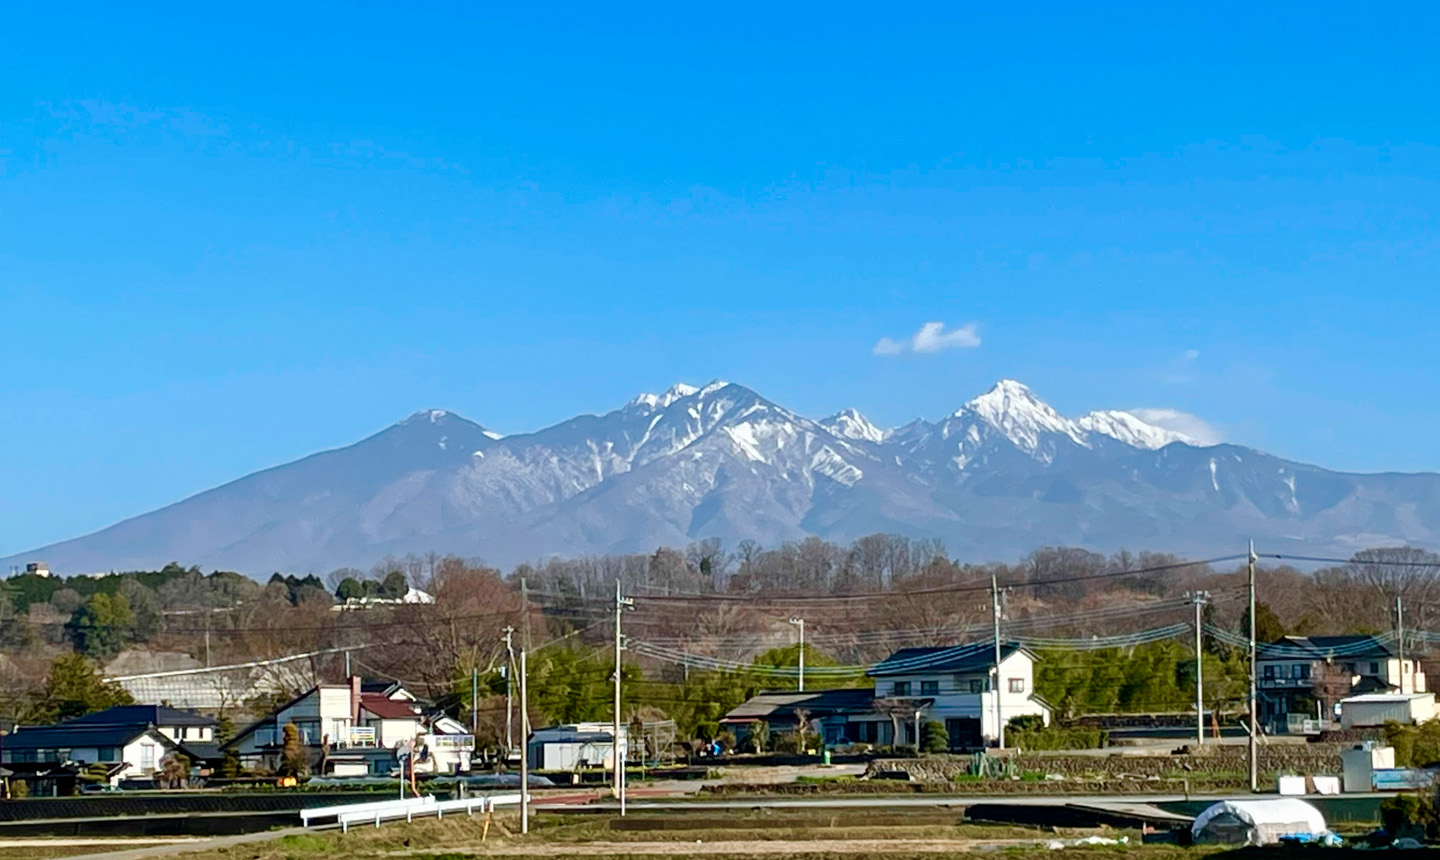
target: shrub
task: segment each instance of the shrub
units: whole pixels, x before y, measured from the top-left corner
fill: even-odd
[[[922,742],[921,747],[924,752],[933,753],[942,753],[947,751],[949,746],[949,738],[944,724],[938,721],[927,721],[923,727]]]
[[[1385,799],[1379,807],[1382,824],[1386,832],[1393,836],[1397,836],[1408,831],[1420,831],[1427,836],[1433,836],[1440,831],[1440,816],[1433,801],[1429,797],[1416,793],[1408,793]]]
[[[1100,729],[1083,727],[1062,728],[1054,726],[1037,730],[1025,730],[1007,733],[1006,739],[1007,745],[1029,751],[1049,751],[1083,749],[1097,749],[1105,747],[1108,742],[1108,732]]]

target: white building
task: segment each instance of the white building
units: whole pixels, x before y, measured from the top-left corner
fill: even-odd
[[[536,729],[527,740],[527,755],[530,767],[536,770],[573,771],[588,767],[613,768],[613,726],[609,723],[577,723]],[[627,756],[627,725],[620,726],[620,753],[623,761]]]
[[[417,746],[417,739],[426,734],[426,718],[413,696],[400,685],[391,683],[364,684],[357,676],[348,684],[320,684],[240,732],[226,747],[238,752],[243,766],[275,769],[280,762],[286,725],[294,725],[314,764],[325,758],[364,760],[369,771],[387,772],[394,764],[394,751],[404,745]]]
[[[1038,716],[1048,726],[1052,710],[1034,694],[1034,654],[1014,643],[1004,643],[1000,650],[998,692],[994,689],[996,674],[994,642],[945,647],[908,648],[899,650],[868,672],[875,682],[875,702],[881,713],[873,717],[851,718],[850,723],[870,723],[855,728],[857,742],[917,744],[916,724],[931,721],[944,723],[951,750],[980,747],[998,739],[996,700],[998,696],[998,718],[1005,724],[1019,716]],[[886,714],[896,712],[908,713],[910,719],[898,719],[902,735],[898,740],[889,737],[893,720]]]
[[[1340,701],[1340,716],[1342,729],[1383,726],[1388,722],[1415,724],[1432,720],[1437,716],[1435,694],[1426,692],[1409,694],[1366,694],[1345,698]]]

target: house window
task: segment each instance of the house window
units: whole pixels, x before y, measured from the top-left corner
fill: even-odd
[[[1265,665],[1263,668],[1263,677],[1267,680],[1273,680],[1275,676],[1275,666],[1271,665]]]
[[[892,695],[897,696],[906,696],[910,695],[911,686],[909,681],[897,681],[893,683]]]
[[[1308,679],[1310,675],[1310,668],[1309,664],[1296,664],[1292,666],[1292,677],[1297,680],[1301,680]]]
[[[1369,662],[1369,674],[1375,675],[1379,673],[1379,666],[1378,662]]]
[[[921,681],[920,687],[921,691],[921,695],[928,696],[934,696],[939,694],[939,688],[938,681]]]
[[[1009,693],[1023,693],[1025,688],[1025,683],[1023,678],[1009,678],[1008,683]]]
[[[100,747],[98,750],[98,760],[101,762],[116,762],[119,758],[119,751],[117,747]]]
[[[982,679],[969,679],[969,693],[976,694],[983,692],[984,686]]]
[[[145,744],[140,747],[141,751],[141,757],[140,766],[143,771],[150,771],[154,769],[155,763],[155,747],[150,744]]]

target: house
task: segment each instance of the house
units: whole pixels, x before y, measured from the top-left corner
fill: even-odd
[[[873,687],[808,691],[770,691],[760,693],[728,712],[720,721],[721,725],[734,733],[738,741],[743,742],[749,737],[752,725],[763,722],[771,735],[790,734],[797,730],[802,716],[828,746],[846,743],[850,737],[850,719],[873,714],[874,698]]]
[[[192,711],[176,709],[161,705],[125,705],[110,708],[61,723],[59,727],[80,727],[153,728],[168,739],[195,765],[205,768],[218,766],[225,756],[216,741],[217,720]]]
[[[16,726],[12,732],[0,739],[0,763],[18,776],[31,780],[50,778],[55,781],[62,771],[68,784],[73,785],[76,772],[90,765],[106,765],[109,784],[116,785],[123,779],[152,777],[161,768],[164,757],[179,750],[175,743],[153,726],[115,725],[77,725],[63,723],[58,725],[33,727]]]
[[[452,718],[442,715],[430,719],[427,731],[418,737],[417,744],[422,751],[417,767],[418,771],[423,773],[446,774],[469,772],[475,747],[475,737],[465,726]]]
[[[1392,647],[1373,636],[1359,635],[1335,636],[1287,636],[1257,649],[1257,691],[1259,698],[1259,717],[1272,733],[1287,733],[1292,723],[1304,720],[1329,721],[1337,717],[1341,699],[1373,693],[1408,695],[1427,692],[1427,679],[1417,661],[1407,658],[1402,661]]]
[[[1016,717],[1034,715],[1048,725],[1052,709],[1034,693],[1034,654],[1014,643],[1003,644],[997,673],[994,644],[982,642],[948,647],[903,648],[869,670],[874,687],[862,690],[830,690],[789,694],[764,693],[728,712],[722,722],[737,726],[763,719],[772,731],[794,725],[800,710],[806,711],[828,744],[865,743],[883,746],[916,744],[920,725],[933,720],[945,724],[950,750],[977,749],[997,739],[996,700],[1005,723]],[[992,690],[996,675],[1001,679],[999,692]]]
[[[855,741],[883,744],[917,744],[917,726],[926,720],[944,723],[950,749],[975,749],[998,739],[996,700],[1002,725],[1019,716],[1038,716],[1048,726],[1052,709],[1036,695],[1034,684],[1035,654],[1015,643],[1002,643],[997,673],[994,642],[947,647],[902,648],[867,673],[875,680],[876,715],[857,721]],[[895,726],[900,728],[900,738],[891,738]],[[996,675],[1000,678],[998,692],[993,689]]]
[[[425,742],[436,734],[432,726],[438,718],[425,715],[416,697],[396,682],[365,683],[357,676],[347,684],[319,684],[240,732],[224,748],[236,751],[244,767],[277,770],[282,758],[285,726],[294,724],[313,766],[323,762],[327,769],[340,775],[385,774],[394,769],[400,750],[421,749],[434,772],[451,771],[463,758],[466,766],[475,740],[469,735]]]
[[[613,768],[614,730],[610,723],[577,723],[536,729],[527,740],[526,753],[530,768],[537,770],[552,770],[573,771],[588,767]],[[620,753],[623,761],[628,755],[627,740],[627,725],[620,726]]]

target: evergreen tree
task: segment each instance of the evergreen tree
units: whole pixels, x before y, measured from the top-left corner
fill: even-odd
[[[102,659],[114,656],[132,636],[135,617],[128,600],[123,594],[110,595],[103,593],[93,595],[77,608],[72,615],[69,627],[71,637],[77,651],[94,658]]]
[[[119,705],[134,704],[133,697],[122,687],[112,682],[105,681],[93,664],[80,654],[71,653],[55,658],[46,677],[33,716],[37,722],[52,722],[85,715]]]

